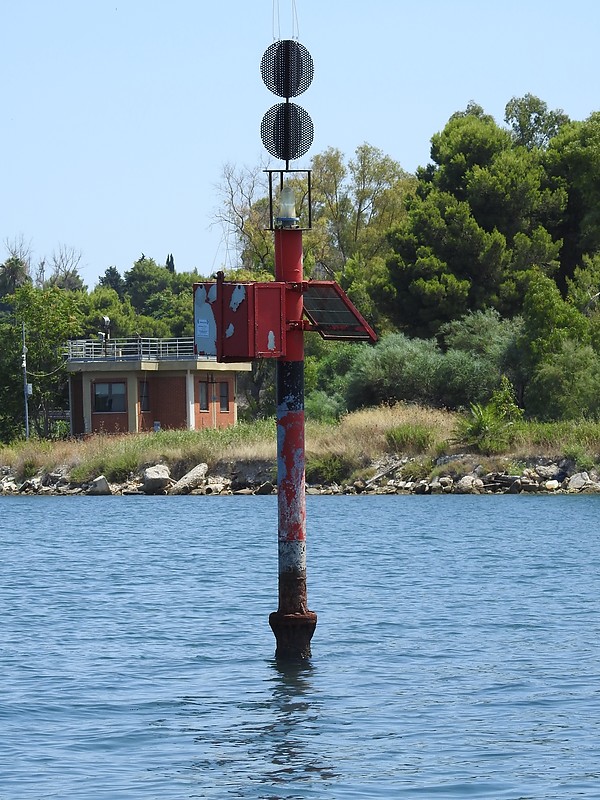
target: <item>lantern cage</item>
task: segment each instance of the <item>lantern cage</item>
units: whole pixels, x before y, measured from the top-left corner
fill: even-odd
[[[306,176],[300,193],[294,185],[296,201],[296,207],[298,211],[298,222],[293,227],[299,230],[310,230],[312,226],[312,204],[311,171],[298,169],[282,169],[278,170],[263,170],[268,176],[269,206],[269,225],[267,229],[272,231],[285,226],[277,222],[279,216],[277,207],[284,185],[290,185],[285,183],[285,176],[292,175]]]

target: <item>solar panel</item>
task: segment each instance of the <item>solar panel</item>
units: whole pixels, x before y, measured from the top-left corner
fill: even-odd
[[[309,281],[305,286],[303,297],[304,313],[315,330],[326,340],[365,341],[375,342],[377,338],[376,334],[360,314],[340,286],[334,281]]]

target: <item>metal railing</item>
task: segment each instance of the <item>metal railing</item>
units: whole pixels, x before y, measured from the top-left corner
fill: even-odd
[[[193,337],[170,338],[166,339],[143,337],[131,337],[133,338],[111,339],[103,341],[99,339],[71,340],[66,343],[65,353],[67,360],[71,362],[164,360],[209,360],[204,357],[197,357],[194,352],[194,342]]]

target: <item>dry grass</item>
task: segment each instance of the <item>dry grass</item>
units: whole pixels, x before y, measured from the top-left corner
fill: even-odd
[[[371,476],[373,463],[388,454],[397,452],[392,434],[400,429],[404,432],[403,439],[408,443],[407,452],[417,452],[431,457],[449,449],[449,441],[453,434],[456,422],[454,415],[448,412],[426,408],[412,404],[399,404],[391,407],[386,406],[358,411],[343,417],[336,426],[322,424],[318,426],[311,424],[307,425],[307,456],[306,473],[308,483],[340,483],[351,478],[365,478]],[[427,443],[416,445],[417,440],[422,438],[425,431]]]
[[[457,416],[452,413],[438,409],[430,409],[414,404],[398,404],[392,407],[383,407],[376,409],[360,411],[346,417],[342,422],[341,427],[345,435],[351,436],[361,443],[366,452],[374,456],[386,450],[386,443],[390,432],[401,426],[410,427],[424,427],[430,430],[433,442],[435,447],[449,442],[455,434]]]
[[[401,426],[426,427],[431,433],[432,451],[439,450],[441,446],[446,446],[455,434],[457,415],[438,409],[430,409],[414,404],[398,404],[393,406],[383,406],[378,408],[361,410],[344,416],[338,425],[307,426],[307,455],[320,455],[328,453],[341,455],[349,453],[362,462],[372,461],[390,450],[389,441],[389,433]]]

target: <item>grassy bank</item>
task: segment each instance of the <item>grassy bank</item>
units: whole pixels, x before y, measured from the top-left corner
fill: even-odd
[[[415,456],[411,469],[418,468],[424,476],[434,470],[434,461],[438,456],[479,451],[480,459],[492,467],[508,458],[517,464],[533,456],[554,458],[569,457],[582,469],[591,469],[600,459],[600,423],[582,422],[543,423],[517,422],[491,447],[466,436],[459,415],[439,410],[400,404],[396,406],[365,410],[346,415],[338,424],[306,423],[307,481],[312,482],[340,482],[356,476],[369,477],[372,463],[390,455]],[[160,462],[168,464],[176,475],[181,475],[197,463],[206,462],[213,471],[223,462],[268,461],[276,463],[276,437],[274,420],[267,420],[218,431],[169,431],[132,435],[95,435],[82,440],[69,440],[54,442],[32,440],[0,448],[0,464],[8,466],[22,479],[65,466],[74,481],[85,482],[102,473],[111,481],[123,481],[147,465]]]

